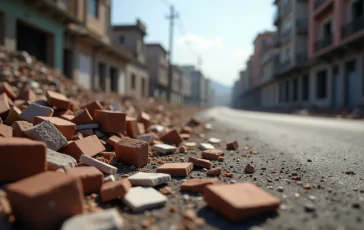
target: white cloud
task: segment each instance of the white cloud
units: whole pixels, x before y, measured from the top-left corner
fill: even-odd
[[[222,47],[223,43],[222,39],[220,38],[206,39],[196,34],[187,34],[183,36],[182,36],[177,39],[177,43],[180,47],[184,47],[185,48],[189,46],[191,46],[196,49],[204,49],[214,47]]]

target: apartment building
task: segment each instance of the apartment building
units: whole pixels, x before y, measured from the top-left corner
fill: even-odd
[[[126,94],[135,96],[136,97],[147,97],[149,94],[149,75],[147,67],[147,48],[144,42],[144,38],[146,34],[146,26],[138,19],[135,24],[125,25],[114,25],[112,28],[112,37],[114,42],[118,44],[127,48],[133,55],[133,59],[127,64],[126,69]]]
[[[185,99],[185,104],[193,105],[198,106],[204,106],[203,99],[203,93],[205,88],[204,83],[204,77],[201,71],[195,68],[197,67],[189,65],[188,65],[186,66],[180,66],[181,71],[187,76],[190,78],[191,92],[191,93],[190,97],[186,100]]]
[[[185,71],[181,70],[181,69],[179,66],[181,73],[181,94],[183,98],[183,100],[182,98],[184,105],[189,99],[190,101],[190,98],[192,90],[191,80],[190,78]]]
[[[184,103],[182,92],[182,71],[178,66],[174,65],[172,67],[172,82],[171,97],[170,102],[176,104],[180,104]]]
[[[149,95],[153,97],[158,97],[162,98],[166,100],[167,99],[168,81],[168,69],[167,52],[162,45],[158,44],[147,44],[147,59],[146,63],[149,74]]]

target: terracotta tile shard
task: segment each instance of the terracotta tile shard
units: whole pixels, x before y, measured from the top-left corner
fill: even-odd
[[[46,93],[47,103],[50,105],[60,109],[68,109],[69,107],[70,102],[68,98],[64,95],[53,91],[47,90]]]
[[[16,219],[26,224],[27,227],[37,229],[52,229],[59,228],[63,221],[74,215],[83,214],[82,187],[79,181],[62,173],[52,172],[45,172],[19,181],[9,185],[6,188],[6,193],[14,212]]]
[[[84,154],[90,157],[92,157],[106,150],[105,149],[105,148],[95,134],[76,141],[69,143],[63,148],[63,152],[71,156],[77,160],[78,162],[79,160],[81,155]]]
[[[139,172],[133,175],[128,178],[132,185],[135,186],[149,186],[153,187],[162,184],[164,184],[170,181],[171,180],[171,176],[169,174],[161,173],[149,173]]]
[[[229,150],[237,150],[239,146],[237,141],[234,141],[230,142],[226,144],[226,149]]]
[[[99,124],[100,128],[101,131],[106,132],[120,133],[124,134],[126,127],[126,114],[121,112],[116,111],[100,110],[95,110],[94,114],[94,118],[95,122]]]
[[[160,153],[166,154],[168,153],[172,153],[176,151],[176,147],[170,145],[164,144],[157,144],[152,146],[152,149]]]
[[[73,123],[57,117],[46,117],[39,116],[35,117],[33,125],[36,125],[42,122],[47,120],[51,122],[66,139],[69,140],[71,139],[75,131],[76,127],[77,126]]]
[[[12,125],[13,123],[19,119],[19,115],[21,114],[21,110],[15,106],[13,106],[9,111],[9,112],[6,119],[5,119],[4,123],[8,125]]]
[[[101,187],[100,195],[102,202],[105,202],[110,201],[116,199],[123,199],[132,186],[129,180],[127,179],[122,179],[114,182],[110,182],[104,183]]]
[[[157,168],[156,171],[156,172],[160,173],[164,173],[169,174],[172,176],[179,177],[183,177],[188,176],[188,175],[193,169],[193,164],[191,163],[165,163]]]
[[[107,174],[116,174],[117,170],[117,168],[108,164],[93,158],[82,154],[80,158],[80,162],[81,162],[87,165],[96,167],[98,169],[103,172]]]
[[[13,128],[9,126],[2,124],[0,124],[0,137],[7,137],[9,138],[13,136]]]
[[[123,199],[124,203],[128,206],[135,212],[140,212],[145,210],[154,208],[162,206],[167,202],[167,198],[162,194],[153,188],[134,187],[129,190],[129,191],[125,196]]]
[[[16,137],[27,137],[25,133],[25,131],[33,127],[33,124],[29,122],[25,121],[15,121],[11,126],[13,129],[13,136]]]
[[[207,169],[211,168],[211,162],[209,160],[192,157],[189,157],[188,162],[192,162],[194,166],[196,166],[202,168],[207,168]]]
[[[16,99],[20,99],[25,101],[29,101],[32,102],[37,100],[37,99],[36,95],[32,89],[28,88],[20,92]]]
[[[108,144],[112,146],[113,147],[115,147],[115,144],[121,140],[121,138],[115,135],[114,135],[110,137],[109,137],[106,142]]]
[[[99,193],[101,187],[103,183],[103,173],[96,168],[91,166],[86,166],[82,167],[78,167],[72,168],[67,171],[67,175],[78,179],[82,181],[83,192],[86,194],[95,193]]]
[[[160,137],[160,140],[164,142],[165,143],[169,144],[173,144],[177,146],[183,141],[183,140],[180,135],[177,131],[178,130],[174,129],[165,134]]]
[[[174,193],[173,192],[173,191],[170,187],[166,186],[165,186],[159,190],[162,194],[167,195]]]
[[[215,184],[219,184],[219,179],[217,178],[203,178],[201,179],[191,179],[186,181],[181,184],[181,190],[184,191],[192,192],[197,193],[203,193],[206,186],[208,185]]]
[[[68,155],[57,152],[50,149],[47,149],[46,157],[47,163],[47,168],[48,170],[52,170],[54,171],[60,168],[66,171],[71,168],[75,167],[77,163],[75,159]]]
[[[71,121],[77,125],[87,124],[91,124],[94,123],[93,117],[92,117],[87,109],[88,108],[85,108],[77,113]]]
[[[0,86],[0,94],[5,93],[6,93],[7,96],[12,100],[14,100],[16,97],[16,95],[9,84],[7,82],[3,82]]]
[[[268,212],[272,212],[278,209],[280,204],[280,200],[259,188],[255,185],[251,183],[240,183],[236,184],[228,184],[210,185],[205,188],[204,193],[204,199],[208,206],[217,211],[221,213],[230,220],[235,222],[240,221]]]
[[[116,159],[125,163],[133,165],[137,167],[141,167],[147,164],[148,160],[148,144],[145,142],[138,140],[126,137],[122,139],[115,145],[115,149]]]
[[[9,101],[8,96],[4,93],[0,95],[0,117],[7,113],[10,109]]]
[[[222,174],[222,172],[221,168],[213,168],[208,170],[207,170],[206,174],[209,175],[217,175],[218,176]]]
[[[128,117],[127,115],[126,120],[126,131],[128,136],[132,138],[135,138],[140,135],[138,126],[137,119],[132,117]]]
[[[57,151],[68,143],[66,139],[50,121],[46,120],[42,122],[25,131],[25,133],[30,139],[42,141],[46,143],[48,148],[53,149],[51,150]]]
[[[51,117],[53,114],[54,110],[51,108],[33,103],[32,103],[24,110],[22,112],[19,116],[20,119],[28,121],[32,123],[34,122],[34,118],[37,116],[42,116]]]
[[[248,163],[244,170],[245,173],[254,173],[255,171],[255,166],[250,163]]]
[[[224,156],[224,152],[222,150],[218,149],[215,149],[211,150],[206,150],[202,152],[202,158],[210,160],[218,160],[219,155],[220,156]]]
[[[102,105],[101,105],[99,101],[94,101],[92,102],[88,103],[90,104],[85,105],[82,107],[81,107],[82,109],[86,108],[91,116],[94,118],[94,114],[95,110],[102,110],[104,109]]]
[[[46,171],[46,146],[43,142],[35,141],[24,138],[0,138],[0,158],[3,160],[0,160],[0,181],[12,181],[22,179]]]

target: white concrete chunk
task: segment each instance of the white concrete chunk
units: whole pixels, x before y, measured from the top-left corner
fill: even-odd
[[[211,137],[211,139],[210,137],[208,141],[212,144],[218,144],[222,141],[221,140],[217,138]]]
[[[129,207],[135,212],[138,212],[154,208],[163,206],[166,202],[167,200],[166,196],[165,196],[153,188],[134,187],[129,190],[129,191],[125,196],[123,199],[124,203]]]
[[[74,158],[68,155],[57,152],[48,148],[47,151],[46,155],[47,165],[48,170],[55,170],[59,168],[61,168],[65,170],[66,171],[70,168],[72,168],[76,166],[77,162]]]
[[[100,126],[96,123],[92,123],[90,124],[86,124],[76,125],[76,130],[80,130],[91,129],[98,129],[99,127]]]
[[[137,137],[136,139],[147,142],[148,143],[150,143],[152,141],[153,137],[153,136],[149,134],[145,134],[143,135],[137,136]]]
[[[151,125],[149,128],[151,131],[159,133],[164,131],[164,126],[160,125]]]
[[[169,182],[171,180],[171,176],[169,174],[161,173],[149,173],[139,172],[129,177],[128,178],[128,179],[134,187],[135,186],[150,186],[152,187]]]
[[[208,123],[207,122],[204,126],[205,129],[210,130],[212,129],[212,125]]]
[[[195,149],[197,145],[196,142],[186,142],[183,144],[188,150],[192,150]]]
[[[115,182],[115,178],[114,175],[110,174],[111,175],[108,175],[103,178],[103,182],[105,183],[110,182]]]
[[[92,230],[119,230],[123,229],[124,225],[124,221],[123,219],[116,209],[112,208],[97,212],[73,216],[64,222],[60,230],[79,230],[83,229]]]
[[[199,147],[200,147],[201,150],[208,150],[215,149],[215,147],[209,143],[200,143]]]
[[[80,162],[81,162],[87,165],[96,167],[97,168],[101,171],[108,174],[114,174],[117,172],[117,168],[113,166],[98,160],[83,154],[80,157]]]
[[[59,131],[49,120],[46,120],[36,125],[29,129],[24,131],[24,132],[30,139],[42,141],[46,143],[48,148],[52,150],[57,151],[61,148],[68,143],[66,139]]]
[[[157,144],[152,146],[152,149],[156,151],[164,154],[169,153],[174,153],[172,152],[176,151],[176,147],[174,146],[169,145],[165,144]]]
[[[54,111],[52,108],[44,106],[35,103],[31,103],[26,109],[25,108],[19,116],[20,119],[25,120],[32,123],[34,122],[34,118],[37,116],[43,116],[50,117],[52,116]]]

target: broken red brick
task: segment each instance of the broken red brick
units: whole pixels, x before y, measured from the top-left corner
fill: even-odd
[[[180,132],[182,134],[191,134],[192,132],[192,128],[187,126],[186,126],[182,127],[182,128]]]
[[[254,173],[255,171],[255,166],[250,163],[248,163],[244,170],[245,173]]]
[[[0,137],[5,137],[9,138],[13,136],[13,128],[9,126],[2,124],[0,124]]]
[[[84,138],[85,137],[91,136],[96,134],[94,133],[93,129],[84,129],[82,130],[77,131],[77,132],[82,134]]]
[[[213,168],[208,170],[207,170],[206,174],[209,175],[217,175],[217,176],[221,175],[222,171],[221,168]]]
[[[76,128],[76,125],[73,123],[57,117],[50,117],[37,116],[34,120],[33,125],[36,125],[46,120],[50,121],[58,130],[67,140],[70,140],[72,138]]]
[[[35,141],[24,138],[0,138],[0,160],[0,181],[12,181],[22,179],[42,172],[46,171],[46,147],[45,143],[39,141]]]
[[[15,106],[13,106],[9,111],[9,112],[5,121],[3,122],[8,125],[12,125],[15,121],[19,119],[19,116],[21,112],[21,110]]]
[[[15,99],[21,99],[21,100],[33,102],[37,100],[36,94],[34,92],[31,88],[28,88],[20,92],[17,98]]]
[[[224,152],[222,150],[218,149],[214,149],[210,150],[204,150],[202,153],[202,158],[210,160],[219,160],[217,159],[221,156],[224,156]]]
[[[177,146],[182,142],[184,141],[176,129],[174,129],[163,135],[159,138],[162,142],[169,144],[173,144]]]
[[[100,195],[102,202],[105,202],[116,199],[121,199],[124,197],[131,187],[132,186],[129,180],[127,179],[123,179],[113,182],[108,182],[103,184],[101,188]]]
[[[114,135],[110,137],[109,137],[106,142],[108,144],[115,148],[115,144],[121,140],[122,139],[118,136]]]
[[[0,95],[0,117],[7,113],[10,109],[9,100],[7,95],[5,94],[7,93],[4,93]]]
[[[27,121],[15,121],[11,126],[13,129],[13,136],[16,137],[27,137],[27,136],[24,131],[29,129],[33,127],[33,124]]]
[[[172,175],[170,176],[183,177],[188,176],[188,175],[193,169],[194,168],[192,163],[165,163],[157,168],[156,171],[158,173],[164,173]]]
[[[188,162],[192,162],[194,165],[195,166],[202,168],[207,168],[207,169],[211,168],[211,162],[209,160],[192,157],[189,157]]]
[[[141,112],[138,118],[138,121],[144,124],[144,128],[146,131],[149,127],[151,123],[149,114],[145,113],[146,112]]]
[[[131,117],[127,116],[126,119],[126,131],[128,136],[132,138],[135,138],[140,135],[138,125],[136,118]]]
[[[237,141],[233,141],[226,144],[226,149],[229,150],[237,150],[239,146],[238,147],[238,142]]]
[[[143,123],[138,122],[137,125],[139,134],[141,135],[145,134],[145,128]]]
[[[95,101],[88,103],[89,104],[82,106],[84,107],[80,107],[83,109],[86,108],[91,116],[94,118],[94,114],[95,110],[102,110],[104,109],[102,105],[101,106],[100,102],[96,101]]]
[[[217,178],[204,178],[200,179],[193,179],[187,180],[181,184],[181,190],[184,191],[194,192],[198,193],[202,193],[207,185],[215,184],[219,184],[219,179]]]
[[[174,193],[173,192],[173,191],[170,187],[166,186],[164,187],[159,190],[162,194],[167,195]]]
[[[14,100],[16,97],[16,95],[9,84],[7,82],[3,82],[0,86],[0,94],[5,93],[6,93],[7,96],[12,100]]]
[[[68,109],[70,103],[68,98],[64,95],[53,91],[47,90],[46,93],[47,103],[50,105],[60,109]]]
[[[9,185],[6,188],[6,193],[15,215],[16,219],[26,224],[27,228],[38,229],[50,229],[59,228],[63,221],[74,215],[83,214],[82,195],[82,189],[80,181],[61,173],[53,172],[45,172],[19,181]]]
[[[115,149],[116,159],[125,163],[133,165],[137,167],[141,167],[147,164],[148,160],[148,143],[139,140],[133,139],[126,137],[125,137],[115,144]]]
[[[259,215],[263,213],[275,211],[279,208],[280,202],[277,198],[267,193],[263,190],[259,188],[254,184],[250,183],[239,183],[237,184],[221,184],[209,185],[205,187],[204,194],[204,199],[208,206],[217,211],[221,213],[229,219],[235,222],[243,220]]]
[[[85,109],[84,109],[77,113],[71,121],[77,125],[85,124],[89,124],[94,123],[93,117],[92,117],[86,107]]]
[[[67,114],[63,114],[60,116],[59,117],[65,120],[70,121],[70,122],[74,119],[75,115]],[[72,123],[74,123],[73,121]]]
[[[96,168],[92,166],[82,166],[84,167],[79,167],[71,168],[67,170],[67,175],[74,177],[80,180],[81,180],[84,193],[86,194],[95,193],[99,193],[101,187],[103,183],[103,173]]]
[[[76,141],[69,143],[63,148],[63,152],[73,157],[74,157],[78,162],[81,155],[84,154],[90,157],[92,157],[106,150],[105,149],[105,148],[95,134]]]
[[[312,185],[307,183],[303,185],[303,188],[306,189],[311,189],[312,187]]]
[[[123,133],[121,134],[125,133],[126,123],[126,114],[122,112],[115,111],[101,110],[95,110],[94,115],[94,121],[100,125],[100,130],[104,132]]]

